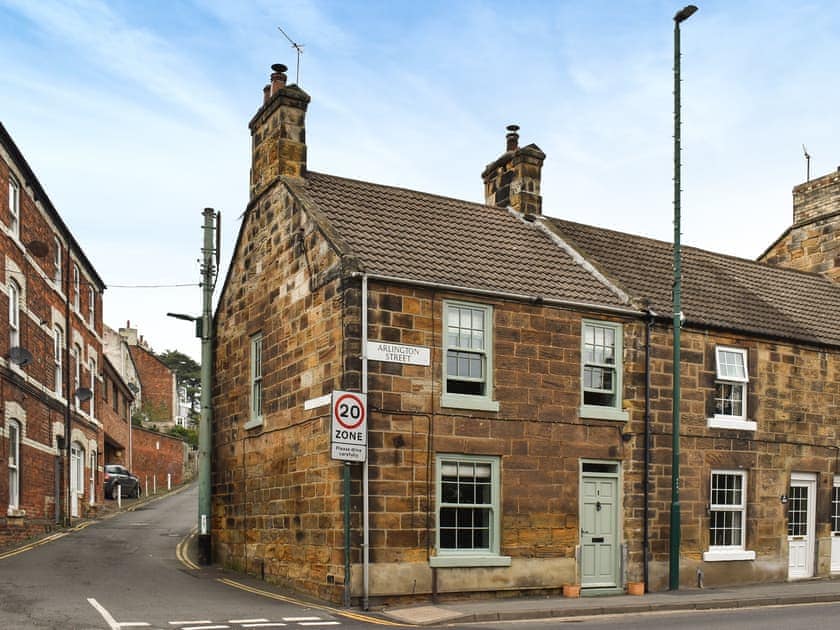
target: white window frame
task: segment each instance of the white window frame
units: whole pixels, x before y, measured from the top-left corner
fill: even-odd
[[[623,325],[619,323],[601,320],[583,319],[581,325],[580,394],[581,405],[579,411],[581,417],[608,420],[625,421],[629,420],[629,413],[623,409]],[[613,405],[600,405],[585,402],[585,375],[587,366],[613,370],[613,387],[615,398]],[[614,339],[613,350],[614,363],[606,363],[586,362],[587,328],[600,328],[612,330]]]
[[[64,343],[64,332],[60,325],[56,324],[53,331],[54,337],[54,365],[55,369],[54,376],[55,393],[60,396],[62,395],[63,383],[63,365]]]
[[[725,346],[715,346],[715,360],[716,378],[713,394],[716,410],[717,402],[718,385],[723,385],[741,388],[741,415],[722,414],[714,413],[712,417],[707,419],[707,427],[712,428],[720,428],[755,431],[757,427],[757,422],[748,419],[747,403],[749,386],[749,366],[748,361],[749,355],[747,349]],[[724,353],[733,353],[741,356],[743,364],[743,375],[727,373],[726,363],[722,360]]]
[[[10,174],[9,177],[9,203],[10,221],[9,228],[14,238],[19,239],[20,231],[20,185],[16,178]]]
[[[62,245],[58,236],[54,236],[54,243],[53,260],[55,269],[53,278],[56,286],[59,291],[62,291],[63,272],[62,263]]]
[[[89,483],[89,505],[95,505],[96,486],[97,458],[97,452],[91,448],[89,459],[90,468]]]
[[[89,403],[89,414],[91,418],[95,418],[95,395],[96,365],[96,360],[91,357],[88,362],[88,365],[90,373],[90,385],[91,397]]]
[[[754,551],[747,550],[745,546],[747,527],[747,471],[739,470],[714,469],[710,472],[709,489],[709,548],[703,555],[704,561],[754,560],[756,555]],[[740,543],[728,545],[711,545],[712,537],[711,531],[712,521],[716,513],[728,513],[740,515]],[[740,501],[728,503],[714,503],[715,493],[715,476],[726,476],[740,479]],[[719,490],[718,494],[726,490]]]
[[[250,336],[250,367],[249,390],[249,419],[244,426],[247,429],[263,425],[263,366],[262,362],[263,346],[263,334],[260,332]]]
[[[500,458],[496,456],[489,456],[454,454],[436,454],[435,462],[436,478],[436,516],[435,541],[436,555],[430,558],[430,567],[476,567],[511,566],[511,557],[500,555],[501,527],[501,491]],[[486,549],[450,549],[441,547],[441,508],[489,509],[489,543]],[[460,465],[486,464],[490,465],[491,503],[470,504],[462,503],[443,503],[443,477],[444,465],[457,465],[460,471]]]
[[[96,294],[95,289],[91,286],[89,286],[88,297],[89,302],[88,305],[88,319],[90,327],[93,328],[95,325],[95,298]]]
[[[80,270],[77,264],[73,264],[73,286],[74,290],[73,301],[73,305],[74,309],[77,313],[80,312]]]
[[[81,386],[81,371],[82,351],[79,344],[74,344],[73,352],[74,366],[74,389],[71,393],[74,400],[74,404],[77,409],[79,408],[79,402],[78,397],[76,394]]]
[[[13,418],[7,426],[8,438],[8,459],[9,481],[9,502],[8,507],[10,511],[17,511],[20,507],[20,449],[22,424]]]
[[[443,315],[441,339],[442,351],[441,395],[440,402],[442,407],[469,409],[488,411],[499,411],[499,403],[493,399],[494,369],[494,358],[493,307],[489,305],[453,300],[443,300]],[[475,381],[484,383],[484,394],[469,394],[452,392],[448,392],[448,357],[450,351],[457,352],[462,352],[480,355],[483,373],[481,381]],[[483,321],[483,347],[460,347],[449,343],[448,325],[450,311],[465,309],[482,313]]]
[[[9,280],[8,290],[9,310],[8,317],[10,333],[10,347],[16,347],[20,346],[20,305],[21,285],[13,278]]]

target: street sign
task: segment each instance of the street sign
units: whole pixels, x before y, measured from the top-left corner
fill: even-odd
[[[367,345],[367,355],[368,359],[386,362],[401,363],[413,365],[426,366],[430,366],[430,349],[427,347],[393,343],[389,342],[368,340]]]
[[[367,418],[366,395],[355,392],[333,391],[331,407],[331,456],[333,460],[362,462],[366,460],[367,449]]]

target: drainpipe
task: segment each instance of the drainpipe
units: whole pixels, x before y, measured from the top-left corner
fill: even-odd
[[[645,592],[649,592],[649,533],[650,467],[651,411],[651,400],[650,396],[651,384],[650,366],[651,354],[651,331],[655,314],[648,308],[646,322],[645,347],[645,404],[644,427],[644,460],[643,483],[643,580]]]
[[[369,607],[369,560],[370,556],[369,549],[369,453],[363,464],[363,478],[362,482],[363,502],[363,541],[362,545],[363,557],[363,610],[367,611]],[[368,277],[366,273],[362,275],[361,316],[361,349],[362,371],[361,394],[368,395],[368,359],[367,352],[368,330]]]

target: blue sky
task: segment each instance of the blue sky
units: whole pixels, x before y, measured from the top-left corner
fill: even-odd
[[[131,320],[157,351],[174,348],[199,356],[190,324],[165,318],[165,311],[199,312],[199,288],[128,289],[119,286],[197,283],[202,208],[211,205],[222,212],[222,260],[228,260],[247,199],[250,139],[247,124],[260,104],[271,63],[286,62],[295,81],[295,54],[276,26],[304,45],[299,83],[312,97],[307,122],[309,169],[481,202],[481,169],[503,152],[505,125],[520,124],[521,143],[536,143],[547,153],[542,188],[545,214],[671,241],[672,237],[673,14],[685,3],[656,0],[484,1],[112,1],[0,0],[0,117],[107,285],[104,321],[115,328]],[[813,177],[835,170],[840,162],[836,61],[840,56],[840,4],[834,0],[696,2],[701,10],[683,25],[683,243],[748,258],[757,257],[792,221],[791,188],[806,178],[802,144],[808,145]]]

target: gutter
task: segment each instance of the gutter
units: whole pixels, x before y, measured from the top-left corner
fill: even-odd
[[[485,289],[428,281],[419,280],[382,274],[355,271],[350,273],[351,278],[364,278],[391,283],[404,284],[443,291],[461,292],[473,295],[477,295],[564,307],[572,309],[591,310],[637,317],[644,315],[642,311],[629,307],[603,305],[593,303],[544,297],[540,295],[522,294],[490,289]]]

